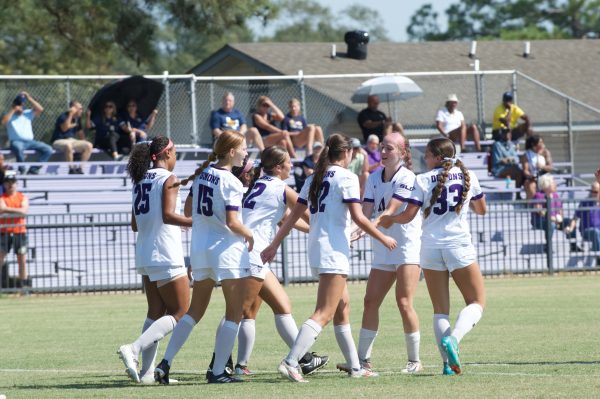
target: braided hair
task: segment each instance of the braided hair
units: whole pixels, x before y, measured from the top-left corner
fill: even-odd
[[[248,183],[249,190],[246,191],[245,197],[250,194],[256,182],[260,177],[263,170],[266,175],[273,175],[275,166],[281,165],[286,161],[286,157],[290,155],[288,153],[283,147],[277,146],[273,146],[264,150],[261,154],[260,162],[254,168],[252,171],[252,178],[249,184]],[[241,169],[238,176],[234,171],[234,174],[239,178],[242,173]],[[245,161],[243,165],[246,165]]]
[[[320,189],[327,169],[330,164],[331,163],[339,160],[346,156],[347,151],[352,150],[352,144],[351,139],[344,135],[336,132],[329,137],[320,155],[315,168],[314,176],[309,189],[309,201],[313,204],[317,204]]]
[[[212,152],[209,155],[206,161],[204,161],[200,167],[196,169],[194,173],[181,181],[180,183],[176,183],[175,186],[183,185],[184,186],[195,179],[199,175],[201,174],[204,169],[214,162],[225,157],[228,152],[232,149],[238,148],[244,141],[244,135],[236,131],[227,130],[220,134],[215,141]]]
[[[460,168],[463,175],[463,189],[461,198],[459,202],[455,207],[456,214],[460,213],[468,194],[470,187],[470,178],[468,170],[460,160],[453,161],[456,151],[454,143],[449,138],[437,138],[429,141],[427,145],[427,149],[433,156],[442,158],[441,166],[443,170],[437,177],[437,183],[432,193],[432,196],[428,207],[424,209],[423,214],[425,219],[429,216],[432,208],[437,201],[445,187],[446,180],[450,169],[455,165]]]
[[[153,154],[156,158],[155,161],[162,159],[167,155],[162,151],[169,145],[170,139],[163,136],[159,136],[150,141],[136,144],[131,152],[127,166],[128,173],[131,178],[133,183],[136,184],[142,180],[145,174],[150,168]]]

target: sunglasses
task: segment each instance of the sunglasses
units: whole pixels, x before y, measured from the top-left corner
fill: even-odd
[[[103,108],[108,109],[112,109],[115,107],[112,105],[107,105]]]
[[[598,194],[600,192],[595,190],[590,190],[590,193],[594,194]]]

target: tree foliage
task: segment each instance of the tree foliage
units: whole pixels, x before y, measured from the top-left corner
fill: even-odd
[[[437,14],[430,3],[425,5],[415,12],[407,29],[410,40],[446,40],[483,39],[548,39],[598,37],[600,30],[600,0],[514,0],[510,1],[498,0],[463,0],[449,6],[445,11],[449,25],[445,31],[441,30]]]

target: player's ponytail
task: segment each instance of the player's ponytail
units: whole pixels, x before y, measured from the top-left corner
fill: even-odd
[[[131,152],[127,166],[127,170],[134,184],[138,183],[143,179],[145,174],[151,166],[151,162],[164,158],[164,153],[174,145],[169,138],[162,136],[158,136],[151,141],[143,142],[135,145]]]
[[[456,213],[459,214],[463,206],[466,201],[470,188],[470,178],[469,171],[461,160],[456,160],[455,165],[460,168],[463,175],[463,189],[461,198],[459,202],[455,208]]]
[[[437,177],[437,183],[432,193],[432,196],[428,207],[424,209],[423,214],[424,218],[426,218],[430,215],[432,207],[434,206],[441,194],[441,192],[445,185],[449,170],[453,167],[455,162],[454,158],[456,152],[454,144],[452,141],[446,138],[437,138],[429,141],[427,145],[427,149],[433,156],[442,158],[441,166],[443,170]]]
[[[335,133],[329,137],[320,155],[315,168],[314,176],[309,189],[309,200],[313,206],[317,206],[319,193],[324,179],[325,173],[330,164],[341,159],[346,156],[347,152],[352,149],[351,140],[343,134]]]

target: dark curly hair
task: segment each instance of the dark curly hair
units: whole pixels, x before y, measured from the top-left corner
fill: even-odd
[[[158,154],[162,151],[169,145],[170,139],[163,136],[159,136],[150,141],[136,144],[131,152],[127,166],[128,173],[134,184],[136,184],[143,179],[144,175],[150,167],[152,155]],[[164,153],[158,155],[155,161],[162,159],[167,155]]]

